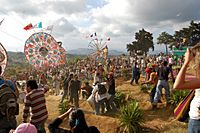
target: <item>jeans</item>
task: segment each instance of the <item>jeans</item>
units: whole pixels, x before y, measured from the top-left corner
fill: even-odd
[[[79,108],[79,98],[78,94],[76,95],[70,95],[70,101],[73,105],[75,102],[75,107],[78,108]]]
[[[42,123],[34,126],[36,127],[38,133],[46,133],[46,132],[45,128],[44,123]]]
[[[131,80],[130,84],[134,84],[133,83],[135,79],[135,83],[138,84],[138,81],[140,77],[139,75],[133,75]]]
[[[106,108],[109,112],[112,108],[112,111],[116,111],[117,110],[115,104],[114,103],[114,99],[115,95],[111,95],[110,99],[109,99],[107,103],[106,101]],[[110,109],[110,107],[111,107],[111,108]]]
[[[198,120],[190,119],[188,125],[188,133],[200,133],[200,120]]]
[[[168,81],[164,80],[158,80],[158,82],[156,88],[156,92],[154,98],[154,103],[158,103],[158,102],[160,99],[162,91],[162,87],[163,88],[165,89],[166,99],[168,103],[170,99],[170,92],[169,88],[170,90],[169,86]]]
[[[150,97],[150,102],[153,103],[155,94],[156,92],[156,86],[154,87],[153,88],[150,93],[149,95]]]
[[[101,108],[101,113],[104,113],[105,109],[105,104],[107,100],[107,98],[105,98],[95,103],[95,113],[97,116],[100,112],[100,106]]]

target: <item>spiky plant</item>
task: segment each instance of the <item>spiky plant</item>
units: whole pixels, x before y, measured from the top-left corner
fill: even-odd
[[[121,125],[124,129],[124,132],[132,133],[136,133],[140,132],[141,126],[140,126],[143,121],[143,112],[139,107],[139,103],[134,100],[132,102],[127,105],[123,106],[120,110],[120,114],[119,118]]]
[[[63,103],[59,103],[59,107],[58,105],[59,109],[59,113],[62,114],[66,112],[69,108],[69,104],[68,101],[64,101]]]
[[[171,98],[170,103],[175,106],[176,106],[188,95],[190,91],[188,90],[177,90],[173,92]]]
[[[117,108],[118,108],[125,104],[126,102],[125,97],[126,99],[126,95],[123,93],[119,91],[118,90],[115,94],[114,102]]]

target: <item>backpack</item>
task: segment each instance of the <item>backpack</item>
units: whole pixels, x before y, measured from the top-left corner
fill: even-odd
[[[7,83],[6,82],[0,86],[0,116],[4,118],[7,118],[7,120],[10,120],[14,118],[12,117],[19,114],[19,104],[17,102],[17,97],[15,93]]]
[[[98,87],[98,94],[101,95],[106,93],[107,91],[106,87],[104,86],[106,85],[99,84]]]

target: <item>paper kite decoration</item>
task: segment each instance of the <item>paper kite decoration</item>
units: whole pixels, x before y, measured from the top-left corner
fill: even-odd
[[[8,58],[6,49],[5,49],[1,43],[0,44],[0,65],[2,68],[2,73],[0,75],[4,75],[3,74],[7,65],[7,60]]]
[[[60,47],[61,47],[57,42],[51,35],[44,32],[40,32],[32,34],[27,40],[26,40],[24,48],[24,53],[26,57],[30,64],[34,66],[35,68],[40,70],[44,68],[53,67],[59,65],[61,61],[61,59],[63,55],[62,51],[60,51]]]

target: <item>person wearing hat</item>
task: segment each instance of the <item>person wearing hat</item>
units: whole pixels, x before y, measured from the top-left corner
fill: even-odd
[[[10,132],[8,133],[37,133],[37,130],[35,126],[30,123],[24,123],[20,124],[15,130],[10,130]]]
[[[146,79],[144,80],[149,80],[151,72],[153,71],[151,70],[152,66],[151,63],[148,63],[146,69],[145,68],[146,75]]]

